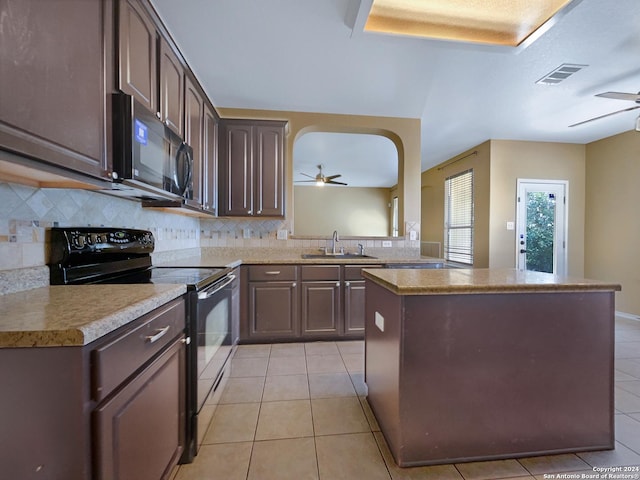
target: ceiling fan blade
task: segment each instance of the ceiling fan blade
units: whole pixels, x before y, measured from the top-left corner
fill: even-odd
[[[640,106],[633,106],[635,107],[630,107],[625,109],[606,114],[596,117],[580,122],[570,125],[569,124],[569,128],[581,125],[597,120],[611,116],[620,113],[634,110],[640,108]]]
[[[316,180],[298,180],[294,182],[297,183],[305,183],[307,182],[312,183],[316,183]]]
[[[329,181],[324,182],[328,184],[343,185],[349,185],[346,183],[334,181],[329,180]]]
[[[341,174],[338,174],[336,175],[327,176],[324,178],[328,181],[332,180],[336,178],[338,178],[342,176]]]
[[[314,179],[317,177],[313,176],[312,176],[302,172],[300,172],[300,175],[306,176],[306,177]]]
[[[632,101],[640,103],[640,94],[636,94],[621,92],[605,92],[595,95],[596,96],[606,98],[623,100]]]

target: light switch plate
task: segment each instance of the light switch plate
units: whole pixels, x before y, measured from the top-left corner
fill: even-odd
[[[417,240],[417,232],[415,231],[410,231],[410,235],[409,236],[411,241],[413,241]]]
[[[387,248],[392,247],[392,241],[382,241],[382,247],[383,247]]]
[[[375,312],[375,324],[378,329],[383,332],[384,332],[384,318],[379,312]]]
[[[515,225],[514,222],[510,221],[507,221],[506,224],[506,229],[509,230],[513,230],[515,229]]]
[[[286,229],[279,229],[281,230],[277,230],[277,237],[275,237],[279,240],[287,240],[287,235],[288,233]]]

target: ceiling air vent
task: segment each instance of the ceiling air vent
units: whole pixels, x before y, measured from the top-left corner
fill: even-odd
[[[537,81],[536,82],[537,84],[550,85],[555,85],[560,83],[565,80],[572,75],[589,65],[567,64],[563,64],[558,67]]]

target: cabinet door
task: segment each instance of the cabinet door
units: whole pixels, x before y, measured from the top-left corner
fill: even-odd
[[[253,215],[253,144],[252,140],[253,128],[250,124],[225,123],[223,130],[224,139],[223,143],[222,174],[221,195],[219,205],[222,215],[237,216]]]
[[[265,126],[261,125],[255,127],[254,167],[255,171],[255,215],[266,216],[284,216],[283,194],[284,170],[284,128],[281,124]]]
[[[218,156],[218,119],[214,112],[213,108],[210,104],[205,102],[204,113],[203,138],[203,179],[202,183],[203,189],[203,209],[210,213],[216,214],[217,200]]]
[[[165,124],[181,137],[183,138],[184,108],[184,70],[180,61],[167,42],[163,37],[159,39],[160,46],[159,50],[160,58],[160,101],[159,108],[161,119]]]
[[[0,148],[99,178],[108,178],[111,165],[106,135],[109,130],[110,116],[106,95],[113,89],[113,54],[112,50],[113,6],[112,1],[46,2],[38,0],[22,0],[14,2],[0,1]]]
[[[202,138],[204,107],[203,94],[191,78],[187,76],[185,84],[185,141],[193,148],[193,200],[194,204],[202,205]]]
[[[337,334],[341,332],[340,323],[340,281],[319,281],[315,282],[302,282],[302,298],[301,307],[302,335],[307,336]]]
[[[360,336],[364,335],[365,315],[365,280],[352,280],[345,282],[344,294],[345,296],[344,318],[345,326],[345,335],[353,335]]]
[[[249,338],[270,338],[275,337],[284,338],[297,336],[299,331],[298,300],[298,288],[296,282],[249,282]]]
[[[119,86],[120,90],[135,97],[141,103],[153,112],[158,112],[157,99],[157,32],[153,22],[146,13],[141,5],[135,0],[120,0],[119,25]]]
[[[123,479],[150,480],[165,479],[169,477],[184,447],[185,345],[178,339],[174,344],[126,385],[114,396],[94,410],[94,424],[96,428],[96,477],[100,480]]]

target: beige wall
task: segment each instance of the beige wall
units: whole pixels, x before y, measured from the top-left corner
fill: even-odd
[[[640,202],[640,190],[637,183],[640,178],[640,133],[631,131],[588,144],[586,150],[586,207],[585,236],[585,276],[601,280],[610,281],[622,284],[622,292],[618,293],[616,299],[616,310],[640,316],[640,264],[638,250],[640,243],[640,216],[638,209]]]
[[[491,153],[490,142],[486,142],[474,148],[461,154],[438,166],[423,172],[422,177],[421,223],[422,227],[421,238],[423,242],[444,242],[444,183],[446,178],[469,169],[474,168],[474,267],[480,268],[489,266],[489,235],[490,201],[489,193],[490,187],[490,159]],[[477,154],[472,153],[477,150]]]
[[[289,133],[286,144],[286,152],[287,158],[285,204],[287,221],[293,221],[293,146],[297,138],[306,133],[314,131],[376,134],[392,139],[398,150],[398,184],[400,204],[401,232],[405,231],[403,222],[420,222],[420,188],[421,154],[420,119],[329,114],[298,112],[217,108],[221,118],[232,118],[276,119],[288,121]]]
[[[584,273],[585,164],[585,146],[573,144],[497,140],[491,140],[491,190],[490,201],[491,205],[490,224],[489,266],[493,268],[506,267],[516,267],[516,231],[506,229],[506,221],[516,221],[516,187],[518,178],[556,180],[568,180],[568,219],[567,246],[568,250],[567,275],[582,277]]]
[[[445,178],[470,168],[474,169],[474,209],[475,218],[474,245],[474,267],[514,268],[516,260],[515,253],[516,235],[515,230],[506,230],[506,221],[516,221],[516,187],[518,178],[566,180],[569,184],[568,275],[584,276],[585,159],[585,145],[516,141],[490,140],[422,174],[422,240],[443,242],[444,206],[444,182]],[[478,154],[464,158],[475,150]]]
[[[294,191],[296,206],[294,214],[295,234],[305,236],[325,236],[336,230],[342,236],[390,236],[389,211],[389,188],[343,187],[335,187],[295,186]]]

